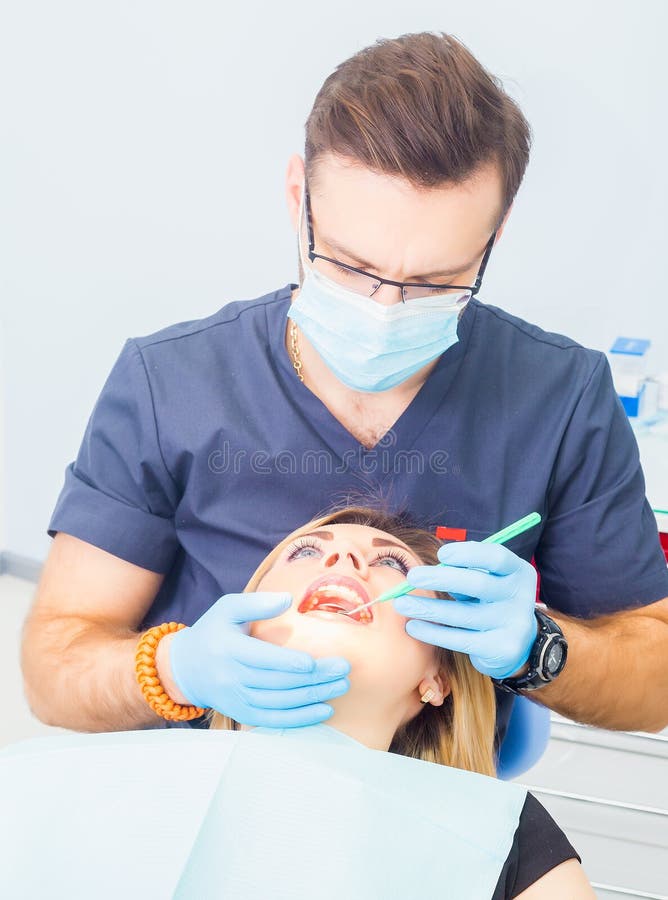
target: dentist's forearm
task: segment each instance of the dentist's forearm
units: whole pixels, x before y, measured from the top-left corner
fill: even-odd
[[[568,642],[568,656],[566,666],[555,682],[530,694],[531,698],[569,718],[606,729],[657,732],[668,726],[668,667],[666,661],[668,650],[668,624],[663,619],[644,614],[636,610],[590,620],[575,619],[548,608],[547,614],[560,625]]]
[[[33,713],[46,724],[78,731],[91,732],[126,730],[159,726],[161,721],[144,700],[135,675],[134,659],[139,635],[129,630],[89,622],[78,618],[34,616],[27,621],[24,637],[22,664],[26,697]]]

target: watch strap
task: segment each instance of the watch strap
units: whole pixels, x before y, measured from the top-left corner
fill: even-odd
[[[552,682],[562,670],[565,663],[568,645],[561,629],[557,623],[539,609],[535,607],[534,612],[538,626],[538,631],[528,659],[529,668],[525,674],[514,678],[493,679],[494,683],[503,690],[519,695],[521,691],[534,691]],[[546,664],[547,657],[556,642],[562,647],[562,660],[557,673],[551,674],[548,670]]]

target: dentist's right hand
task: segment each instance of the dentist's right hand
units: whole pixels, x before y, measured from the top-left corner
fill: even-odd
[[[249,622],[276,617],[288,610],[293,600],[290,594],[277,592],[251,592],[224,595],[191,626],[164,637],[159,643],[156,661],[161,682],[174,701],[214,709],[244,725],[278,728],[300,727],[324,722],[334,710],[324,702],[348,691],[350,664],[341,657],[315,659],[307,653],[273,644],[249,636]]]

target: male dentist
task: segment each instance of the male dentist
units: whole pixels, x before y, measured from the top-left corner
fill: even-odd
[[[605,356],[478,300],[483,276],[529,162],[530,129],[518,106],[461,43],[446,34],[420,33],[379,41],[340,64],[322,85],[306,124],[305,155],[291,157],[287,170],[287,205],[298,239],[299,281],[256,299],[229,302],[209,317],[127,340],[100,394],[48,526],[52,544],[24,634],[23,666],[27,696],[34,713],[50,724],[86,731],[206,724],[202,711],[212,707],[247,725],[290,727],[325,721],[333,711],[329,702],[348,687],[346,659],[321,659],[249,638],[247,622],[280,614],[295,598],[263,593],[239,595],[256,565],[283,536],[341,499],[369,489],[430,527],[447,526],[467,539],[442,546],[440,567],[417,567],[408,576],[416,588],[450,591],[457,601],[394,600],[414,638],[467,653],[498,684],[499,736],[503,734],[514,692],[523,693],[571,718],[609,728],[658,731],[668,724],[668,574],[647,500],[635,440],[614,390]],[[135,658],[139,641],[154,661],[162,700],[148,702],[136,679]],[[479,541],[535,509],[542,524],[502,547]],[[542,608],[536,609],[533,557],[540,573]],[[146,645],[147,630],[170,621],[189,627],[166,627]],[[253,248],[254,265],[261,265],[261,247]]]

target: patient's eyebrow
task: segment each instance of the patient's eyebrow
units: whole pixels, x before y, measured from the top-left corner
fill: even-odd
[[[411,553],[413,552],[406,545],[392,541],[380,538],[372,538],[372,546],[394,546],[406,550]]]
[[[382,538],[374,537],[372,540],[372,546],[394,546],[409,552],[413,555],[413,553],[406,545]],[[309,533],[309,535],[316,536],[328,540],[333,539],[334,535],[331,531],[323,530],[317,530]]]

